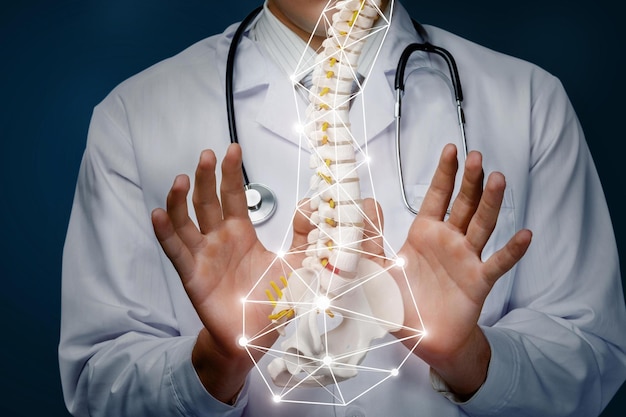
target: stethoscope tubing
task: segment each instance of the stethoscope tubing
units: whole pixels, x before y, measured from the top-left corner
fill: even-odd
[[[401,153],[400,121],[402,113],[402,95],[404,94],[405,82],[404,76],[408,61],[414,52],[421,51],[438,55],[445,61],[449,71],[456,101],[457,113],[462,140],[463,154],[466,159],[468,153],[467,140],[465,130],[465,118],[462,106],[463,98],[463,93],[457,65],[453,55],[444,48],[431,44],[426,29],[414,19],[413,24],[418,34],[422,39],[423,43],[412,43],[405,48],[398,62],[395,79],[396,101],[394,112],[396,120],[396,131],[395,138],[397,167],[402,197],[404,204],[409,211],[416,215],[420,212],[410,204],[407,197],[404,182]],[[230,139],[230,143],[239,143],[236,122],[236,115],[234,103],[234,82],[235,60],[238,46],[248,26],[264,8],[259,6],[246,16],[234,33],[228,53],[227,60],[225,82],[225,97]],[[276,196],[270,188],[262,184],[250,182],[243,161],[241,167],[248,203],[249,214],[253,224],[261,224],[272,216],[276,208]]]
[[[227,116],[228,121],[230,142],[239,144],[236,123],[235,109],[234,102],[234,83],[235,61],[237,48],[246,30],[249,25],[264,8],[260,6],[252,11],[241,23],[234,34],[229,49],[227,57],[225,84],[225,93]],[[258,225],[271,218],[276,209],[277,201],[275,193],[267,186],[263,184],[250,182],[244,163],[242,162],[241,167],[248,208],[249,217],[253,224]]]
[[[249,15],[245,17],[235,32],[232,39],[227,57],[226,73],[225,80],[225,97],[230,139],[230,143],[239,143],[238,135],[237,131],[234,101],[234,84],[235,60],[238,46],[246,30],[249,25],[264,8],[260,6],[252,11]],[[244,184],[248,187],[249,179],[243,163],[242,164],[242,172],[244,179]]]
[[[396,155],[396,162],[402,198],[405,206],[412,213],[416,215],[420,212],[414,208],[408,200],[404,183],[401,149],[401,135],[400,122],[402,114],[402,97],[404,93],[405,83],[405,73],[408,62],[413,53],[419,51],[435,54],[439,56],[445,61],[449,71],[451,83],[453,87],[456,105],[458,122],[462,140],[461,142],[464,159],[467,158],[468,151],[466,134],[465,129],[465,118],[462,106],[463,98],[463,92],[457,65],[453,56],[449,51],[444,48],[431,44],[426,30],[418,21],[413,20],[413,24],[418,34],[422,39],[423,43],[414,43],[410,44],[403,50],[397,66],[394,85],[396,92],[396,100],[394,112],[396,121],[395,137]]]

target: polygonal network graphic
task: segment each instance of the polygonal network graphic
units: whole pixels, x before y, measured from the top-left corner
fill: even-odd
[[[310,104],[305,114],[299,118],[301,150],[307,146],[311,153],[310,171],[303,169],[297,175],[311,175],[310,188],[305,194],[310,199],[306,206],[295,208],[294,215],[305,215],[313,226],[306,245],[280,253],[242,301],[243,316],[252,309],[271,309],[266,327],[259,331],[248,326],[244,319],[240,343],[248,352],[268,388],[270,396],[277,402],[311,402],[306,390],[319,389],[326,391],[328,400],[319,400],[317,404],[347,405],[397,374],[425,334],[425,329],[407,329],[404,325],[404,313],[420,315],[412,293],[406,306],[397,280],[409,282],[404,270],[404,260],[395,254],[383,237],[380,216],[365,211],[359,188],[362,180],[357,174],[357,170],[369,170],[367,142],[361,145],[352,134],[349,117],[354,98],[361,94],[371,67],[362,68],[357,65],[364,46],[368,41],[379,51],[388,30],[394,2],[389,2],[387,15],[380,8],[380,0],[348,0],[328,3],[318,22],[318,27],[324,27],[328,35],[312,62],[303,54],[300,64],[293,76],[294,94],[307,94]],[[403,342],[410,347],[396,365],[381,367],[365,366],[363,361],[369,351],[390,349],[395,344]],[[343,392],[341,382],[366,373],[369,384],[356,394]],[[260,340],[276,330],[280,336],[272,348],[263,346]],[[409,330],[411,335],[403,340],[384,336],[400,329]],[[268,367],[261,367],[257,361],[261,354],[270,359]],[[299,81],[308,74],[312,81],[306,88]],[[366,113],[366,108],[352,110]]]

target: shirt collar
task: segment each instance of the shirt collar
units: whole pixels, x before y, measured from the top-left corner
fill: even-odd
[[[259,43],[272,61],[287,75],[290,76],[295,73],[301,60],[308,62],[314,60],[316,53],[298,36],[273,15],[269,9],[266,0],[263,6],[263,10],[255,25],[251,29],[249,35],[251,39]]]
[[[299,94],[294,96],[295,101],[285,99],[293,94],[294,87],[289,78],[289,72],[283,73],[278,66],[271,62],[264,46],[248,32],[248,36],[241,43],[241,56],[235,68],[235,92],[250,91],[254,86],[264,85],[268,88],[256,92],[262,95],[260,103],[254,103],[258,110],[255,121],[260,125],[297,146],[301,146],[300,136],[294,133],[293,124],[284,122],[288,120],[296,121],[308,104],[306,98]],[[379,134],[389,128],[395,120],[393,108],[395,104],[395,93],[393,89],[393,80],[398,60],[405,46],[418,40],[413,28],[410,17],[397,0],[389,11],[393,13],[393,18],[382,48],[373,64],[374,68],[365,81],[363,92],[355,97],[354,104],[357,109],[368,108],[368,113],[361,111],[352,111],[351,122],[355,137],[364,142],[383,136]],[[220,55],[226,57],[229,47],[229,34],[224,39]],[[249,62],[254,62],[258,70],[250,71]],[[415,53],[418,57],[424,53]],[[236,29],[235,24],[230,33]],[[309,148],[304,146],[305,153]]]
[[[317,54],[312,48],[308,47],[307,43],[280,21],[268,8],[266,0],[263,6],[263,10],[255,25],[251,29],[249,35],[251,39],[257,42],[262,46],[269,57],[286,75],[291,76],[297,72],[303,62],[314,62]],[[384,37],[384,29],[370,36],[363,47],[357,70],[360,75],[364,76],[371,70]],[[383,18],[376,22],[375,27],[384,24]],[[389,9],[384,12],[388,15]],[[299,78],[304,78],[306,74]]]

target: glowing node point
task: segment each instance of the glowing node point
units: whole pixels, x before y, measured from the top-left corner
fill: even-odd
[[[241,303],[244,304],[248,301],[247,300],[246,297],[242,297],[240,300]]]
[[[316,300],[316,305],[319,310],[323,310],[323,311],[327,310],[330,306],[330,300],[325,296],[318,296]]]
[[[323,359],[323,361],[324,365],[329,366],[333,363],[333,361],[332,357],[328,356],[325,356]]]
[[[406,260],[404,258],[398,257],[395,262],[396,266],[400,267],[401,268],[405,266],[406,264]]]
[[[372,159],[370,155],[366,155],[364,159],[365,163],[369,165],[370,164]]]
[[[281,250],[279,251],[278,251],[276,255],[277,255],[277,257],[282,259],[283,257],[284,259],[285,253],[285,252]]]
[[[275,395],[273,396],[273,400],[276,404],[277,403],[281,402],[282,399],[280,395]]]
[[[400,371],[396,368],[392,369],[391,368],[390,374],[393,376],[398,376],[399,372]]]
[[[302,134],[304,131],[304,126],[301,124],[300,123],[296,123],[294,126],[294,131],[299,134]]]
[[[239,345],[243,347],[247,346],[248,342],[248,339],[242,336],[242,337],[239,338],[238,343]]]

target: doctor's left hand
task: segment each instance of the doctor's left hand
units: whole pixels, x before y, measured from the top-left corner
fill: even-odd
[[[446,213],[452,196],[458,164],[454,145],[447,145],[442,152],[438,166],[419,213],[410,227],[407,239],[398,254],[406,260],[405,269],[411,287],[409,292],[404,279],[397,280],[404,294],[414,294],[427,333],[414,352],[432,367],[460,398],[468,398],[484,383],[491,354],[489,343],[477,323],[484,302],[496,281],[515,265],[522,257],[531,243],[531,231],[521,229],[501,248],[483,262],[481,257],[483,250],[495,227],[505,188],[505,177],[500,173],[491,173],[483,185],[482,154],[471,151],[466,159],[464,173],[459,193],[454,201],[448,219]],[[416,329],[422,328],[418,317],[411,317],[405,309],[405,326]],[[398,337],[410,336],[411,332],[400,331]],[[413,339],[406,343],[412,347]],[[405,299],[405,306],[412,302]]]
[[[188,215],[187,198],[190,187],[189,178],[183,174],[176,178],[167,197],[167,210],[155,209],[151,215],[155,233],[163,249],[180,276],[183,286],[204,326],[197,339],[192,355],[192,362],[205,388],[217,399],[228,403],[236,396],[253,364],[246,351],[238,345],[243,322],[241,300],[254,286],[259,294],[250,294],[257,299],[265,299],[264,289],[270,285],[255,285],[260,276],[277,277],[283,273],[279,262],[273,262],[276,256],[262,245],[249,218],[241,171],[242,159],[239,145],[230,145],[222,163],[221,199],[217,197],[215,172],[216,164],[215,154],[209,150],[203,152],[197,167],[192,201],[198,222],[197,227]],[[267,326],[272,306],[257,304],[255,308],[246,309],[245,328],[255,335]],[[310,227],[305,218],[296,216],[294,223],[294,247],[305,244]],[[276,332],[267,332],[264,336],[255,339],[255,344],[270,347],[277,337]],[[297,259],[289,259],[288,262],[302,262]]]

